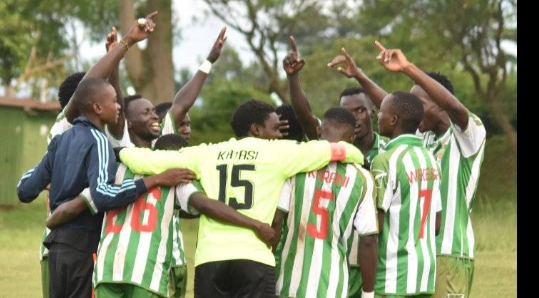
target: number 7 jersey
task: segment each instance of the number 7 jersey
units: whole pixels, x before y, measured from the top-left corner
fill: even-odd
[[[347,256],[352,244],[352,233],[355,229],[361,236],[378,235],[378,226],[374,199],[376,191],[374,181],[370,173],[359,166],[336,163],[332,163],[320,171],[299,174],[287,181],[281,193],[279,209],[288,214],[283,231],[281,255],[278,268],[277,295],[285,297],[312,298],[339,298],[348,296],[348,270],[349,264]]]

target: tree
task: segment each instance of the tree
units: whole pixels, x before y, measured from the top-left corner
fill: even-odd
[[[284,102],[288,102],[287,85],[280,77],[281,69],[280,55],[288,42],[288,36],[294,32],[300,42],[305,38],[315,39],[328,27],[327,17],[322,14],[324,1],[315,0],[204,0],[208,5],[212,13],[244,36],[251,50],[255,55],[267,81],[264,92],[269,94],[274,93]]]
[[[367,0],[361,8],[360,14],[362,21],[359,29],[362,34],[384,36],[391,41],[399,39],[404,43],[412,43],[416,45],[416,50],[421,50],[432,60],[438,52],[439,59],[449,57],[449,62],[467,72],[472,79],[476,95],[487,105],[508,138],[515,152],[518,152],[517,133],[510,120],[506,102],[504,98],[508,85],[508,78],[512,75],[511,71],[517,62],[517,58],[506,50],[503,42],[517,43],[517,0],[464,0],[442,1],[400,0]],[[393,47],[402,47],[397,42]]]

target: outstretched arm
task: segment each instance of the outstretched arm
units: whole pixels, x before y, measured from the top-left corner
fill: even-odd
[[[99,78],[106,79],[110,77],[112,72],[118,64],[124,57],[129,47],[140,41],[147,39],[155,29],[155,24],[152,19],[157,15],[157,11],[146,16],[144,26],[140,26],[139,22],[135,21],[127,34],[122,40],[123,46],[116,46],[101,59],[88,71],[83,80],[91,78]],[[71,99],[65,109],[68,122],[72,123],[79,113],[77,108],[73,103]]]
[[[371,99],[377,108],[380,108],[383,100],[387,95],[388,93],[368,77],[361,68],[359,68],[352,57],[348,53],[345,48],[342,48],[342,55],[335,58],[332,62],[328,64],[328,67],[333,68],[338,65],[346,66],[346,68],[339,66],[338,69],[339,72],[348,78],[353,78],[357,80]]]
[[[119,139],[123,137],[124,132],[125,118],[125,107],[123,95],[121,89],[119,74],[119,63],[117,63],[111,74],[109,78],[109,82],[115,90],[117,95],[117,101],[121,108],[119,118],[116,124],[108,125],[108,129],[113,136]],[[106,48],[108,53],[118,45],[118,35],[117,31],[115,27],[113,27],[111,33],[107,37]]]
[[[468,128],[469,113],[465,106],[448,90],[412,63],[411,64],[401,50],[395,49],[388,50],[377,41],[376,45],[381,52],[377,58],[381,65],[390,71],[403,73],[409,77],[418,85],[423,88],[432,100],[439,106],[447,112],[452,122],[462,129]]]
[[[256,233],[259,238],[268,245],[271,245],[271,240],[275,235],[275,233],[271,226],[246,216],[238,212],[222,202],[210,199],[205,195],[201,193],[194,193],[189,201],[190,205],[202,214],[203,214],[216,220],[233,225],[249,229]]]
[[[319,124],[317,119],[314,115],[305,93],[302,89],[299,74],[305,65],[305,61],[299,54],[295,38],[291,35],[290,40],[292,51],[285,58],[283,62],[283,66],[288,78],[290,89],[291,103],[298,121],[302,127],[305,134],[310,140],[315,140],[319,138],[317,130]]]
[[[180,90],[179,90],[174,99],[170,112],[176,125],[182,122],[185,116],[194,104],[201,92],[210,71],[201,68],[190,81]],[[214,64],[219,58],[224,45],[227,39],[226,34],[227,29],[225,26],[221,31],[207,59],[207,62]]]

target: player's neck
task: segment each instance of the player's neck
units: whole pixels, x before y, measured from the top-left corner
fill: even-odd
[[[371,150],[373,149],[375,141],[375,136],[373,132],[372,131],[369,133],[361,138],[356,138],[354,142],[354,144],[364,155],[368,155]]]
[[[130,139],[131,141],[136,147],[141,148],[151,148],[152,146],[152,142],[151,140],[147,140],[135,134],[130,132]]]
[[[443,136],[449,129],[451,125],[451,121],[450,121],[449,117],[445,117],[441,119],[441,120],[438,124],[434,130],[433,130],[437,137]]]
[[[87,118],[89,122],[90,122],[95,126],[102,130],[104,130],[105,123],[102,121],[98,115],[92,113],[88,113],[86,114],[82,114],[83,116]]]

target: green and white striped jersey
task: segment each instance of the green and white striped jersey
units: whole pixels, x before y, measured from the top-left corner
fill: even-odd
[[[192,183],[172,188],[164,187],[152,189],[147,193],[138,198],[136,202],[126,207],[107,212],[105,216],[94,275],[94,286],[104,283],[125,283],[139,286],[164,297],[168,296],[169,271],[171,264],[173,251],[174,211],[175,204],[180,205],[182,209],[192,213],[196,212],[188,207],[189,200],[192,194],[200,192]],[[142,176],[136,176],[123,165],[120,165],[116,177],[116,182],[120,183],[126,179],[142,179]]]
[[[348,253],[352,240],[352,233],[355,228],[360,235],[369,235],[378,234],[378,226],[374,199],[375,195],[374,181],[370,173],[358,165],[349,165],[338,163],[332,163],[320,171],[299,174],[286,182],[281,193],[279,208],[288,214],[283,231],[283,244],[278,271],[277,296],[305,298],[321,298],[348,297]]]
[[[374,146],[371,150],[365,157],[368,165],[371,165],[375,157],[379,155],[380,153],[384,152],[385,147],[387,144],[388,139],[379,135],[377,132],[374,132],[375,140]],[[354,230],[353,237],[353,241],[350,249],[349,260],[350,266],[355,267],[360,267],[359,260],[359,247],[360,235]]]
[[[436,213],[441,211],[440,172],[434,156],[423,146],[421,138],[411,135],[402,135],[387,144],[386,151],[375,158],[372,167],[378,189],[377,200],[377,208],[385,212],[385,217],[381,229],[379,247],[379,262],[376,276],[375,289],[376,295],[393,295],[404,296],[434,293],[436,272],[436,237],[435,233]]]
[[[442,226],[440,234],[437,240],[437,254],[441,255],[475,259],[475,241],[471,218],[472,211],[480,174],[481,166],[483,162],[486,139],[486,131],[482,122],[477,116],[470,113],[469,123],[467,129],[463,130],[454,125],[440,138],[436,138],[435,134],[430,132],[425,135],[424,142],[427,147],[435,156],[442,169],[442,181],[441,185],[442,201]]]

